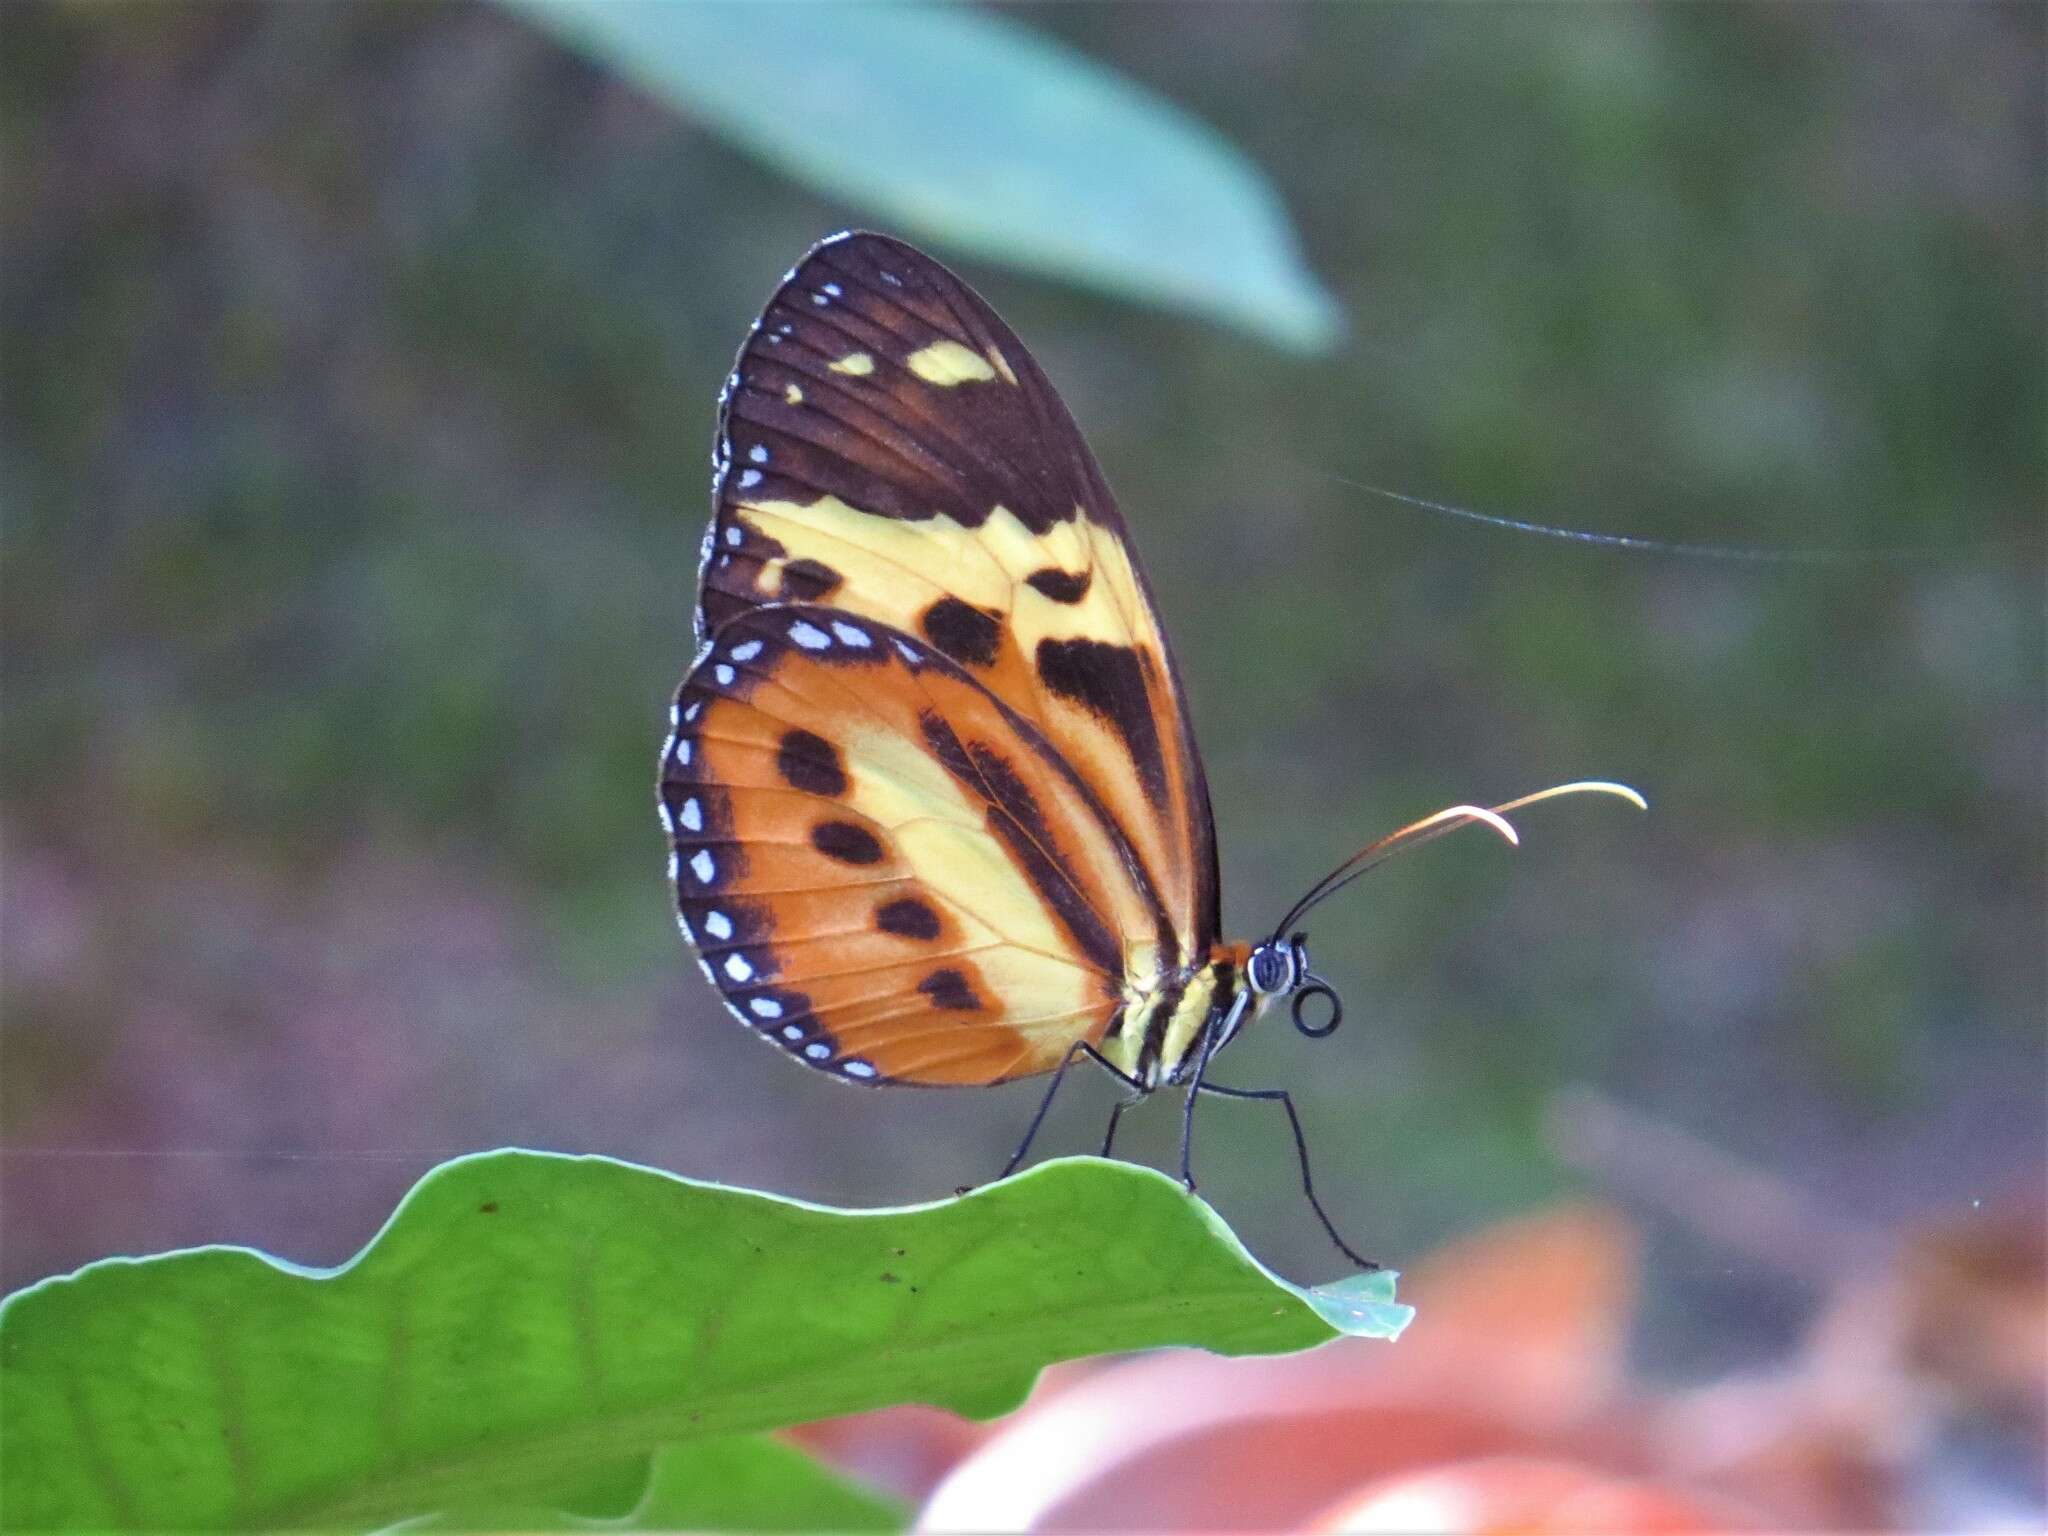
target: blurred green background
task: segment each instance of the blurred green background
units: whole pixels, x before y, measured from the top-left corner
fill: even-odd
[[[1248,932],[1358,843],[1439,806],[1595,775],[1641,786],[1653,814],[1584,801],[1531,813],[1519,854],[1472,834],[1393,865],[1316,915],[1314,953],[1350,1009],[1335,1039],[1308,1043],[1278,1023],[1232,1047],[1223,1081],[1294,1088],[1333,1212],[1360,1245],[1397,1265],[1445,1235],[1576,1187],[1622,1197],[1657,1233],[1645,1351],[1658,1369],[1701,1373],[1781,1348],[1825,1281],[1903,1225],[2044,1197],[2043,13],[2038,6],[1064,6],[1014,14],[1207,122],[1267,171],[1350,332],[1322,357],[930,245],[999,307],[1061,385],[1125,504],[1180,653],[1217,804],[1229,927]],[[111,1253],[231,1240],[326,1264],[347,1257],[421,1171],[445,1154],[506,1143],[594,1151],[836,1203],[930,1200],[999,1169],[1039,1092],[866,1093],[796,1069],[727,1018],[673,935],[652,786],[669,694],[685,664],[716,391],[750,319],[809,242],[876,211],[821,198],[503,10],[336,5],[9,6],[4,72],[4,1244],[7,1286]],[[1297,1276],[1335,1269],[1296,1193],[1284,1122],[1258,1107],[1212,1106],[1200,1126],[1203,1187],[1264,1257]],[[1371,496],[1348,478],[1515,516],[1657,538],[1851,553],[1782,564],[1616,553],[1454,523]],[[1044,1150],[1092,1147],[1110,1096],[1092,1083],[1055,1114]],[[1812,1219],[1753,1222],[1725,1154]],[[1169,1155],[1173,1112],[1137,1115],[1131,1154]]]

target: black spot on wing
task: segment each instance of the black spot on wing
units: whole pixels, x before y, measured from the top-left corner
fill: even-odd
[[[903,937],[925,941],[936,940],[942,930],[939,915],[927,902],[915,897],[901,897],[884,904],[876,910],[876,925],[881,931]]]
[[[829,741],[807,730],[795,728],[783,733],[777,752],[777,769],[784,781],[794,788],[821,796],[836,797],[845,794],[849,782],[838,749]]]
[[[994,661],[1000,648],[1002,629],[998,618],[955,597],[948,596],[932,604],[919,620],[925,636],[942,651],[957,661],[967,665],[986,666]]]
[[[837,820],[822,822],[813,827],[810,841],[818,851],[840,862],[855,865],[866,865],[880,862],[886,853],[877,838],[864,828],[853,823]]]
[[[1136,648],[1086,639],[1050,640],[1041,641],[1036,652],[1037,671],[1051,692],[1077,703],[1109,724],[1123,740],[1146,793],[1156,803],[1163,803],[1167,794],[1166,768],[1148,684],[1148,671]]]
[[[980,1011],[984,1005],[965,975],[959,970],[948,967],[930,973],[917,984],[917,990],[929,998],[936,1007],[947,1010],[970,1012]]]
[[[1032,572],[1026,579],[1028,585],[1051,600],[1064,604],[1078,604],[1090,588],[1092,577],[1091,571],[1068,572],[1052,566]]]
[[[840,572],[821,561],[807,557],[789,561],[782,567],[780,599],[786,601],[814,601],[827,597],[842,585],[843,578]]]

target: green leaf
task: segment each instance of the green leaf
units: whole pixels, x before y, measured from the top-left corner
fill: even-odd
[[[408,1534],[481,1529],[555,1533],[613,1533],[679,1531],[790,1532],[894,1532],[908,1525],[909,1509],[839,1477],[796,1448],[764,1436],[733,1436],[669,1446],[655,1453],[642,1492],[629,1512],[615,1519],[582,1517],[548,1506],[469,1507],[457,1518],[430,1517],[391,1528]]]
[[[896,1503],[840,1478],[795,1447],[759,1436],[696,1441],[666,1448],[656,1455],[647,1494],[622,1528],[655,1531],[692,1530],[745,1531],[897,1531],[908,1525],[909,1511]]]
[[[1341,308],[1303,264],[1285,210],[1265,176],[1222,136],[1142,86],[1011,21],[963,6],[665,3],[660,0],[505,0],[512,9],[798,179],[910,235],[1150,303],[1210,314],[1297,350],[1324,350],[1341,334]]]
[[[748,1433],[896,1403],[925,1402],[981,1418],[1014,1408],[1045,1364],[1082,1355],[1181,1344],[1232,1354],[1296,1351],[1347,1333],[1392,1337],[1409,1319],[1385,1273],[1305,1292],[1264,1271],[1209,1208],[1158,1172],[1098,1159],[1063,1159],[939,1205],[845,1213],[597,1158],[503,1150],[455,1160],[427,1174],[360,1256],[327,1272],[224,1246],[98,1263],[16,1293],[0,1308],[0,1519],[9,1527],[357,1528],[476,1507],[544,1501],[580,1478],[669,1444]]]

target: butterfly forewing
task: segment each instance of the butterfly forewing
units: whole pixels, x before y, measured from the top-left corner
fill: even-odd
[[[799,1059],[854,1080],[923,1083],[994,1082],[1055,1067],[1076,1040],[1099,1041],[1125,999],[1125,954],[1155,928],[1158,900],[1093,792],[1035,727],[923,640],[838,608],[770,604],[725,622],[679,691],[661,785],[682,925],[734,1013]]]
[[[877,235],[854,234],[821,244],[790,274],[761,317],[729,380],[721,418],[716,513],[707,541],[699,615],[700,636],[721,635],[733,619],[765,604],[814,601],[894,628],[948,657],[1029,725],[1084,783],[1154,903],[1146,931],[1127,933],[1126,967],[1155,974],[1203,955],[1217,936],[1217,883],[1210,807],[1173,662],[1124,524],[1092,455],[1048,380],[1012,332],[963,282],[914,249]]]

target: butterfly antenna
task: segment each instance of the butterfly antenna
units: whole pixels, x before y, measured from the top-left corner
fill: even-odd
[[[1576,781],[1541,790],[1489,808],[1463,804],[1445,808],[1369,843],[1316,883],[1275,926],[1273,937],[1277,941],[1307,912],[1395,854],[1413,849],[1467,825],[1486,825],[1514,847],[1519,845],[1519,835],[1506,818],[1507,814],[1544,801],[1577,794],[1605,794],[1626,800],[1643,811],[1648,809],[1646,800],[1630,786],[1606,781]]]

